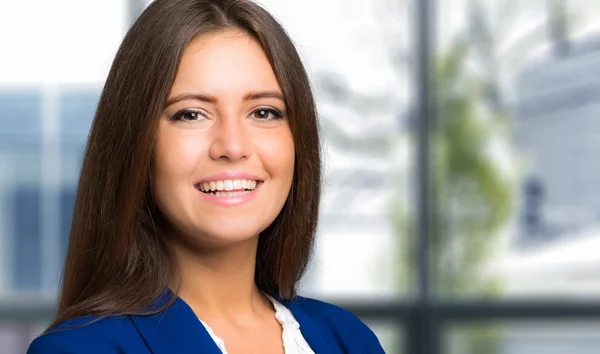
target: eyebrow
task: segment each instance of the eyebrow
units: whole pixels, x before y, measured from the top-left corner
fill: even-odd
[[[214,104],[218,101],[216,97],[208,95],[200,94],[182,94],[177,96],[169,98],[166,103],[166,107],[181,101],[188,100],[195,100]],[[244,101],[249,101],[262,99],[267,98],[272,98],[277,99],[285,103],[284,97],[282,93],[278,91],[264,91],[260,92],[251,92],[245,95],[243,98]]]

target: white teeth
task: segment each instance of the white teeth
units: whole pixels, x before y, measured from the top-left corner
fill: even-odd
[[[252,190],[256,188],[258,182],[253,180],[243,180],[225,180],[205,182],[198,185],[199,189],[204,192],[227,191],[235,191]]]
[[[242,181],[240,180],[234,180],[232,184],[233,184],[233,190],[238,190],[242,189]]]
[[[215,191],[217,192],[209,193],[217,197],[225,198],[228,197],[235,197],[249,193],[251,192],[249,191]]]

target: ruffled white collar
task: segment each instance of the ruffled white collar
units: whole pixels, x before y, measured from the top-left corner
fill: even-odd
[[[315,354],[304,338],[300,330],[300,326],[289,309],[273,298],[267,295],[267,297],[271,302],[275,310],[275,317],[282,327],[282,337],[285,354]],[[211,328],[204,322],[200,320],[203,325],[211,337],[217,345],[223,354],[228,354],[223,340],[217,336]]]

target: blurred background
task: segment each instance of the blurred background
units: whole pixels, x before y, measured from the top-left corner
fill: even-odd
[[[597,354],[600,341],[600,193],[595,192],[600,173],[600,103],[600,65],[600,0],[261,0],[262,4],[280,20],[295,42],[310,73],[325,138],[325,190],[315,259],[300,288],[303,294],[339,304],[355,312],[374,329],[388,353],[421,354]],[[134,19],[150,2],[145,0],[0,0],[0,341],[1,354],[24,354],[30,342],[51,321],[67,242],[77,180],[88,132],[99,94],[119,44]]]

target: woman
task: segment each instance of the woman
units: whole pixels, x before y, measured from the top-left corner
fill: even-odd
[[[314,103],[307,75],[293,44],[278,23],[263,8],[244,0],[154,0],[126,36],[116,56],[100,99],[91,131],[79,183],[57,317],[48,330],[31,344],[29,354],[74,353],[383,353],[376,336],[357,317],[335,306],[297,296],[294,289],[308,262],[317,224],[321,173],[318,131]]]

